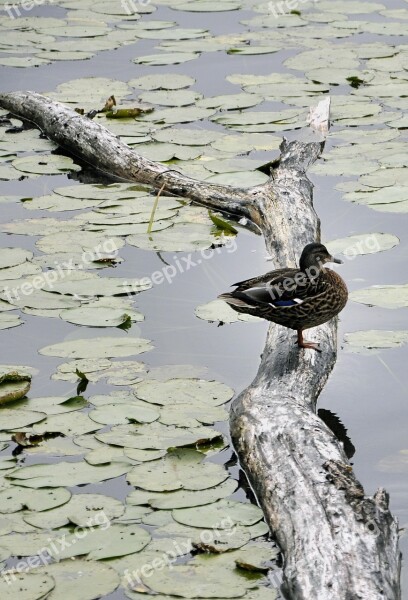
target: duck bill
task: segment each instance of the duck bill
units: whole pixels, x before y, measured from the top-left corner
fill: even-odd
[[[343,261],[340,259],[336,257],[331,256],[331,262],[334,263],[339,264],[343,264]]]

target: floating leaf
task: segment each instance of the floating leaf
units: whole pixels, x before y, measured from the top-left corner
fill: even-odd
[[[326,244],[327,247],[332,255],[339,253],[341,253],[349,257],[354,257],[358,255],[362,255],[385,251],[394,247],[399,244],[399,239],[396,235],[381,233],[368,233],[366,234],[353,235],[346,238],[335,240]]]
[[[383,308],[400,308],[408,306],[408,284],[404,284],[400,285],[395,285],[373,286],[369,288],[358,290],[350,293],[349,297],[353,301],[371,306],[377,306]]]
[[[65,600],[68,598],[75,598],[75,600],[96,600],[110,594],[116,589],[119,584],[119,578],[115,570],[106,564],[93,561],[81,560],[73,560],[63,561],[52,564],[45,565],[39,569],[42,578],[46,575],[51,577],[56,584],[55,588],[47,598],[47,600]]]
[[[228,474],[223,467],[210,463],[201,464],[203,460],[203,454],[195,450],[186,448],[176,450],[159,460],[142,464],[135,467],[128,473],[128,481],[133,485],[151,491],[157,491],[161,492],[181,489],[194,490],[202,490],[211,488],[223,482],[228,478]]]
[[[25,508],[39,514],[43,511],[49,513],[50,509],[54,509],[68,502],[71,497],[71,493],[64,488],[60,488],[40,490],[29,490],[16,485],[4,490],[0,490],[0,513],[15,513]]]
[[[31,386],[31,375],[14,370],[12,366],[8,367],[1,364],[0,369],[0,405],[23,398],[28,392]]]
[[[79,308],[67,309],[60,312],[60,317],[65,321],[79,325],[83,325],[95,327],[119,327],[129,319],[131,323],[138,321],[142,321],[144,317],[138,311],[126,309],[126,310],[118,308],[105,306],[91,307],[84,306]]]
[[[89,416],[93,420],[98,423],[110,425],[125,424],[130,422],[145,423],[150,423],[156,421],[160,415],[159,411],[143,403],[135,401],[133,404],[108,404],[101,406],[90,412]]]
[[[235,524],[247,526],[255,524],[263,518],[263,514],[260,508],[255,505],[227,500],[220,500],[215,503],[197,507],[173,510],[172,515],[177,522],[187,526],[226,529],[231,529]]]
[[[13,167],[19,171],[26,173],[54,175],[63,172],[77,171],[82,170],[80,166],[75,164],[71,158],[65,156],[55,155],[40,156],[35,155],[33,156],[28,156],[16,159],[12,163]]]
[[[153,380],[145,381],[134,386],[137,397],[151,403],[165,406],[178,404],[193,403],[197,401],[202,404],[206,403],[210,406],[219,406],[229,401],[233,397],[234,391],[224,384],[214,381],[210,381],[194,379],[174,379],[163,382]]]
[[[195,313],[198,318],[211,322],[232,323],[240,321],[251,322],[259,321],[262,319],[250,315],[240,314],[233,310],[227,303],[222,300],[214,300],[208,303],[199,306],[195,309]]]
[[[384,349],[401,347],[408,342],[408,331],[366,330],[368,331],[357,331],[345,334],[345,347],[346,351],[361,354],[370,354],[377,353]]]
[[[91,466],[84,462],[61,462],[53,464],[38,464],[19,468],[13,471],[9,476],[15,483],[22,486],[31,488],[58,487],[62,486],[71,487],[86,484],[95,483],[121,476],[129,470],[130,466],[126,463],[114,463],[106,465],[96,466]]]
[[[16,597],[16,588],[18,591],[18,596],[19,600],[39,600],[46,597],[50,598],[49,594],[55,586],[55,580],[50,576],[45,574],[31,573],[21,573],[11,570],[10,572],[3,571],[0,581],[0,593],[2,600],[14,600]]]
[[[38,528],[51,529],[55,529],[70,524],[74,524],[80,527],[91,527],[102,526],[106,528],[111,520],[124,514],[124,505],[118,500],[114,498],[100,494],[77,494],[73,496],[61,506],[45,512],[29,513],[24,516],[26,522]],[[30,490],[30,494],[49,494],[57,492],[59,490]],[[26,493],[29,491],[22,488]]]
[[[94,358],[121,357],[135,355],[151,350],[152,348],[149,341],[141,338],[104,337],[102,338],[90,338],[74,340],[64,342],[45,347],[39,350],[40,354],[48,356],[54,356],[70,358]]]
[[[184,489],[165,493],[166,494],[151,494],[148,503],[154,508],[164,510],[175,509],[187,507],[199,506],[212,503],[218,500],[226,497],[230,495],[236,490],[237,484],[234,480],[228,479],[219,485],[205,490],[193,491]]]
[[[220,439],[222,437],[220,433],[212,429],[206,427],[184,428],[165,425],[155,422],[148,425],[144,425],[139,428],[133,426],[120,425],[112,428],[109,432],[95,434],[96,439],[107,444],[129,448],[133,448],[143,450],[167,450],[168,448],[200,445]]]

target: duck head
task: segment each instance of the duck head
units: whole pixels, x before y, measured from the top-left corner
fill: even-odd
[[[304,271],[312,269],[316,269],[319,271],[323,269],[324,264],[331,262],[333,263],[342,264],[341,260],[332,256],[324,245],[320,243],[310,243],[304,247],[299,263],[300,269]]]

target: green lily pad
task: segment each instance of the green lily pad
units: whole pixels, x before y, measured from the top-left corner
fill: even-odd
[[[2,600],[13,600],[16,596],[16,590],[18,590],[18,596],[19,600],[39,600],[49,596],[49,594],[55,586],[55,580],[50,576],[45,574],[31,573],[20,573],[12,571],[3,571],[2,577],[0,577],[0,592]]]
[[[377,306],[383,308],[400,308],[408,306],[408,284],[403,284],[401,285],[387,285],[381,286],[379,285],[351,292],[349,296],[353,301],[371,306]]]
[[[36,412],[22,409],[20,410],[1,408],[0,416],[1,415],[0,427],[2,431],[21,429],[27,426],[42,420],[46,417],[45,413]]]
[[[141,338],[111,337],[104,337],[102,338],[88,338],[68,341],[45,347],[39,350],[39,353],[46,356],[56,356],[66,358],[98,358],[121,357],[135,355],[151,350],[152,347],[149,341]]]
[[[26,522],[38,528],[51,529],[55,529],[66,525],[73,524],[82,527],[108,526],[111,520],[122,515],[125,509],[123,503],[114,498],[100,494],[77,494],[73,496],[61,506],[45,512],[36,512],[25,514],[24,518]],[[30,493],[43,494],[58,491],[56,490],[30,490]]]
[[[195,103],[202,98],[202,94],[188,90],[158,90],[154,91],[148,91],[140,94],[139,98],[142,102],[146,102],[160,105],[173,107],[176,106],[187,106]]]
[[[202,402],[196,400],[193,405],[188,403],[162,406],[160,414],[160,422],[167,425],[172,425],[188,427],[196,427],[202,425],[211,425],[216,422],[227,421],[229,417],[229,413],[223,408],[219,406],[208,406],[208,403]]]
[[[2,248],[0,258],[0,269],[10,268],[21,264],[32,259],[33,257],[33,253],[24,249],[20,248]]]
[[[207,225],[200,223],[178,223],[162,232],[143,233],[129,236],[127,238],[128,244],[146,250],[165,251],[170,252],[181,251],[185,252],[206,249],[218,240],[211,234],[211,228]]]
[[[36,155],[32,156],[28,156],[16,159],[12,163],[13,167],[19,171],[26,173],[53,175],[63,172],[80,171],[81,167],[73,162],[69,157],[57,155],[53,155],[41,156]]]
[[[366,234],[353,235],[342,239],[334,240],[326,244],[331,254],[343,253],[345,256],[354,257],[358,255],[365,255],[388,250],[398,245],[400,240],[397,236],[391,234],[379,233],[370,233]]]
[[[219,485],[205,490],[195,491],[182,489],[162,494],[152,494],[148,501],[149,505],[156,509],[165,510],[194,507],[212,503],[220,499],[225,498],[233,493],[237,487],[237,482],[232,479],[228,479]]]
[[[241,2],[237,0],[197,0],[194,4],[187,2],[180,2],[174,4],[173,9],[176,10],[191,12],[223,12],[235,10],[238,10],[243,7]]]
[[[45,510],[48,514],[50,510],[67,503],[71,497],[71,493],[64,488],[59,488],[39,490],[29,490],[16,485],[4,490],[0,490],[0,512],[9,514],[17,512],[25,508],[38,514]]]
[[[246,526],[254,525],[263,518],[263,514],[260,508],[251,504],[226,500],[219,500],[217,502],[203,506],[173,510],[172,514],[175,521],[181,524],[194,527],[201,527],[223,529],[230,529],[234,524]]]
[[[101,427],[88,417],[88,415],[79,411],[75,411],[66,413],[48,416],[45,420],[33,427],[34,433],[41,435],[52,432],[61,433],[67,436],[81,435],[95,431]]]
[[[172,53],[166,53],[149,55],[143,56],[139,56],[132,61],[137,64],[145,64],[153,66],[157,66],[174,65],[184,63],[198,58],[199,54],[191,52],[176,52]]]
[[[145,423],[150,423],[156,421],[160,415],[159,411],[136,401],[134,403],[124,404],[108,404],[98,407],[89,414],[91,419],[98,423],[110,425],[126,424],[130,422]]]
[[[181,145],[185,145],[200,146],[209,144],[217,140],[222,137],[222,134],[214,130],[190,129],[185,129],[179,128],[177,129],[165,129],[157,131],[152,134],[153,139],[160,142],[166,142]]]
[[[198,318],[211,322],[233,323],[238,321],[249,322],[254,322],[261,321],[261,319],[250,315],[240,314],[233,310],[227,303],[222,300],[214,300],[208,303],[199,306],[195,309],[195,313]]]
[[[130,484],[153,492],[157,491],[162,492],[181,489],[192,490],[202,490],[214,487],[228,478],[228,473],[223,467],[210,463],[203,463],[203,454],[193,449],[184,448],[173,451],[161,459],[135,466],[128,474],[128,480]]]
[[[75,540],[75,544],[71,543],[70,547],[63,549],[58,556],[61,558],[69,558],[75,556],[87,555],[88,559],[100,560],[122,556],[140,551],[148,544],[151,538],[149,533],[144,529],[137,525],[132,524],[130,525],[115,524],[99,529],[92,529],[86,536],[81,539],[74,535],[70,536],[66,536],[68,543]]]
[[[135,425],[120,425],[112,428],[109,432],[95,434],[96,439],[107,444],[129,448],[133,448],[143,450],[167,450],[168,448],[201,445],[218,439],[221,437],[220,433],[207,427],[183,428],[163,425],[157,421],[153,423],[135,428]]]
[[[194,84],[195,83],[195,79],[186,75],[173,73],[169,74],[153,74],[142,76],[136,79],[133,79],[128,82],[129,86],[146,90],[158,90],[162,89],[167,90],[174,90],[186,88]]]
[[[7,329],[8,329],[19,326],[23,324],[23,322],[18,315],[2,314],[0,314],[0,330]]]
[[[400,347],[408,342],[408,331],[366,330],[368,331],[357,331],[345,334],[345,347],[346,351],[361,354],[370,354],[377,353],[384,349]]]
[[[31,386],[31,376],[29,375],[21,374],[15,371],[7,371],[6,369],[0,368],[0,406],[8,402],[13,402],[22,398],[27,394]]]
[[[56,584],[55,588],[47,598],[47,600],[65,600],[68,598],[75,598],[75,600],[96,600],[112,593],[119,585],[119,578],[115,570],[106,564],[93,561],[76,559],[49,564],[42,567],[38,571],[43,578],[45,575],[51,577]]]
[[[83,325],[95,327],[118,327],[128,320],[133,322],[142,321],[144,317],[138,311],[132,310],[126,310],[112,307],[112,308],[100,306],[100,307],[85,307],[69,309],[61,311],[60,316],[65,321],[79,325]]]
[[[190,564],[188,565],[180,565],[168,567],[162,570],[153,572],[150,577],[142,577],[143,582],[151,589],[157,593],[175,595],[184,598],[232,598],[242,597],[245,593],[247,588],[245,579],[223,568],[218,569],[214,567],[210,570],[203,566],[194,566]]]
[[[163,382],[152,380],[145,381],[133,386],[137,397],[150,403],[165,406],[198,402],[201,404],[206,404],[210,406],[219,406],[229,401],[234,396],[234,391],[226,385],[219,382],[194,379],[174,379]]]
[[[34,411],[45,412],[49,418],[52,415],[63,414],[85,408],[87,404],[86,400],[81,396],[78,396],[69,398],[57,396],[52,396],[50,397],[44,397],[30,398],[25,401],[25,407]]]
[[[106,465],[96,466],[92,466],[84,462],[61,462],[52,464],[34,464],[26,467],[22,467],[15,470],[8,476],[13,482],[21,486],[38,489],[39,488],[58,487],[62,486],[69,487],[93,483],[97,483],[123,475],[130,469],[130,465],[126,463],[114,463]]]

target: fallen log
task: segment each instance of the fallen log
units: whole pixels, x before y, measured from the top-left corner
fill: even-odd
[[[337,340],[337,324],[334,320],[308,332],[308,337],[319,343],[323,353],[296,348],[292,331],[270,324],[258,374],[254,381],[233,403],[230,422],[233,442],[269,525],[284,555],[284,582],[282,590],[287,598],[299,600],[400,600],[400,553],[398,549],[398,524],[389,511],[387,494],[382,488],[372,497],[367,497],[353,473],[343,449],[333,434],[316,414],[316,401],[335,363]],[[51,139],[77,157],[104,172],[127,181],[147,183],[212,208],[249,218],[260,227],[275,267],[293,266],[307,242],[320,241],[320,222],[313,208],[312,185],[306,175],[306,169],[320,156],[323,146],[321,133],[309,141],[282,142],[280,162],[266,184],[246,189],[198,182],[166,167],[141,157],[102,126],[79,115],[67,107],[37,94],[19,92],[0,95],[0,106],[17,116],[33,122]],[[311,132],[328,130],[330,101],[325,100],[311,114]]]

